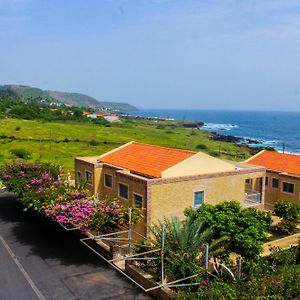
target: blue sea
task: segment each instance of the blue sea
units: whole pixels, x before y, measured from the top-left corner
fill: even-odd
[[[224,135],[230,135],[247,139],[253,139],[259,141],[259,144],[249,146],[262,147],[271,146],[282,152],[284,146],[285,152],[300,153],[300,112],[268,112],[246,111],[225,111],[203,110],[169,110],[147,109],[142,109],[130,114],[148,117],[164,117],[173,118],[179,120],[187,120],[202,121],[206,124],[201,128],[206,131],[215,132]]]

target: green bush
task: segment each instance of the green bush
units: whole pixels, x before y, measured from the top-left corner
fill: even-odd
[[[218,151],[210,151],[209,154],[210,155],[214,157],[220,157],[220,152]]]
[[[103,118],[104,117],[99,117],[101,118],[92,119],[92,121],[94,124],[106,126],[110,127],[110,122]]]
[[[282,220],[279,224],[275,225],[272,229],[277,232],[280,232],[284,234],[293,234],[300,220],[300,207],[296,204],[290,201],[286,200],[281,200],[274,204],[274,214],[279,217],[283,219]]]
[[[206,150],[208,147],[204,144],[198,144],[197,146],[196,144],[196,149],[202,150]]]
[[[297,257],[298,251],[299,246],[293,247],[288,249],[284,249],[277,247],[273,249],[272,248],[272,253],[267,258],[268,262],[273,266],[276,266],[293,265],[297,263]]]
[[[31,157],[31,153],[25,149],[24,148],[20,148],[18,149],[14,149],[10,150],[10,153],[14,155],[19,158],[24,159],[30,159]]]
[[[287,219],[283,219],[281,222],[274,226],[273,225],[272,231],[273,231],[288,235],[291,234],[293,234],[295,232],[298,222],[286,220]]]
[[[95,146],[99,145],[99,141],[98,141],[94,139],[93,139],[92,140],[91,139],[89,143],[91,146]]]
[[[21,129],[21,127],[20,126],[16,126],[15,129],[15,131],[20,131]]]
[[[155,127],[158,129],[165,129],[166,127],[167,126],[163,125],[160,124]]]
[[[229,283],[227,283],[220,281],[212,281],[204,280],[204,278],[200,283],[200,287],[196,290],[198,291],[188,292],[190,291],[183,292],[179,292],[176,297],[176,299],[185,300],[194,300],[198,299],[205,300],[217,300],[215,299],[224,300],[236,300],[238,299],[237,292]]]
[[[300,220],[300,207],[296,204],[290,201],[286,200],[281,200],[277,202],[276,202],[274,206],[274,211],[275,215],[279,217],[288,221],[297,222],[299,222]]]

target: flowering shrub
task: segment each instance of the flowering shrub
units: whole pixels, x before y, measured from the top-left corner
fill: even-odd
[[[58,204],[51,208],[46,209],[45,212],[46,215],[62,225],[73,225],[85,230],[87,229],[87,224],[96,208],[92,201],[86,201],[81,199],[77,199],[65,204]]]
[[[103,229],[108,230],[115,228],[118,226],[127,225],[129,224],[129,213],[128,208],[121,206],[117,200],[111,199],[106,198],[98,205],[96,210],[91,218],[91,220],[88,226],[90,230],[98,231]],[[135,224],[140,220],[141,216],[140,212],[136,208],[132,208],[131,217],[131,224]]]
[[[0,169],[0,178],[8,190],[19,195],[20,199],[30,188],[30,186],[36,184],[41,181],[41,174],[46,177],[42,180],[49,180],[48,176],[54,179],[57,179],[59,172],[59,166],[53,165],[49,163],[27,163],[20,161],[16,161],[11,163],[7,163],[2,167]],[[33,183],[30,182],[33,180]],[[38,180],[38,182],[35,181]]]
[[[69,187],[62,181],[58,179],[59,171],[59,167],[46,163],[26,163],[17,161],[13,163],[8,163],[0,169],[0,177],[9,191],[18,194],[19,199],[26,210],[31,209],[40,213],[44,214],[62,225],[73,225],[83,230],[90,229],[92,230],[113,229],[120,225],[127,225],[129,222],[128,208],[122,207],[118,201],[106,199],[96,206],[93,202],[93,198],[88,191],[77,188]],[[141,217],[137,208],[132,208],[132,224],[136,223]]]
[[[52,179],[42,180],[42,178],[37,179],[32,179],[30,184],[27,184],[23,187],[26,191],[21,199],[22,204],[27,208],[31,208],[36,211],[43,213],[45,209],[53,206],[58,203],[65,202],[65,195],[67,191],[66,187],[62,181]]]

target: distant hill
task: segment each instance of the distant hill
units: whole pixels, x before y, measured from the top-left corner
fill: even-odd
[[[48,91],[33,87],[21,85],[0,85],[0,97],[3,96],[16,97],[23,101],[26,101],[35,98],[39,98],[40,101],[59,104],[59,103],[74,106],[95,108],[101,110],[113,110],[124,111],[137,110],[137,108],[127,103],[111,102],[98,101],[94,98],[84,94],[77,93],[73,93],[57,91]]]

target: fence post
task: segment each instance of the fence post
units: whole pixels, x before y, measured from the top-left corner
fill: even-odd
[[[163,284],[165,283],[165,279],[164,276],[165,278],[164,262],[164,253],[165,237],[165,226],[166,225],[162,224],[162,236],[161,253],[161,283]]]
[[[205,270],[206,274],[208,272],[209,262],[209,246],[206,242],[205,247]]]
[[[131,225],[132,219],[132,210],[133,209],[129,208],[129,219],[128,234],[129,251],[129,255],[132,255],[132,223]]]
[[[241,279],[242,269],[242,259],[243,258],[239,257],[237,259],[237,268],[238,266],[237,271],[237,279],[239,280]]]
[[[99,194],[97,191],[95,195],[96,196],[95,203],[96,204],[100,203],[99,202]]]

